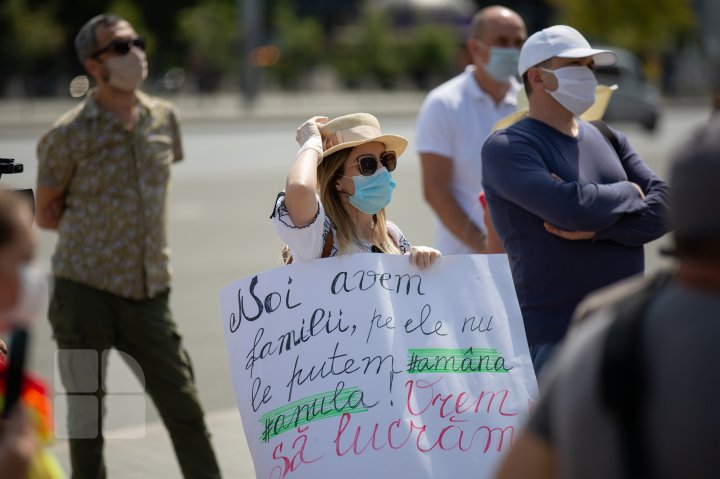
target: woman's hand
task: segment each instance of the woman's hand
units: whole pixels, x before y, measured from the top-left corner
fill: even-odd
[[[433,248],[425,246],[412,246],[408,254],[411,264],[416,265],[420,270],[425,269],[435,262],[436,259],[442,256],[441,252]]]
[[[299,154],[308,149],[312,149],[318,152],[318,153],[322,159],[323,147],[323,142],[319,128],[320,125],[325,123],[329,120],[328,117],[322,116],[316,116],[307,120],[296,129],[296,140],[300,147]]]

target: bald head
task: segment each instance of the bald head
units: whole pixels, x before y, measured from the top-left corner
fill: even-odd
[[[484,8],[477,12],[473,18],[470,33],[471,38],[481,41],[487,45],[491,46],[514,47],[519,47],[523,44],[517,45],[517,39],[521,37],[523,42],[526,37],[526,28],[524,22],[520,16],[512,10],[505,7],[496,5]],[[506,38],[508,45],[492,45],[499,35]]]

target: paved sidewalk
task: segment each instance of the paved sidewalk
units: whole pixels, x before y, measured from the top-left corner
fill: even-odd
[[[323,114],[331,117],[352,112],[367,111],[379,116],[416,116],[428,91],[410,90],[332,90],[328,91],[299,91],[295,92],[277,91],[262,92],[253,108],[247,108],[240,93],[219,93],[204,95],[191,94],[161,95],[175,103],[179,110],[183,123],[199,121],[257,121],[287,118],[302,120],[312,115]],[[79,100],[66,97],[62,98],[40,98],[0,99],[0,129],[14,129],[32,126],[39,127],[48,127],[62,114],[77,104]],[[702,95],[691,97],[671,97],[662,99],[666,107],[679,106],[700,106],[708,104],[708,99]]]
[[[105,459],[108,471],[108,477],[112,479],[151,479],[182,478],[169,437],[162,423],[158,422],[146,425],[143,438],[134,439],[105,439]],[[239,413],[235,408],[213,412],[207,415],[206,420],[212,435],[212,440],[224,478],[241,479],[250,479],[255,477],[251,458],[242,427]],[[56,442],[52,449],[66,472],[70,472],[68,445],[66,440]],[[129,437],[143,435],[142,427],[133,427],[110,432],[118,436]]]
[[[224,93],[209,95],[182,95],[166,96],[178,107],[183,123],[197,121],[250,121],[286,118],[305,119],[311,115],[324,114],[330,117],[357,111],[370,111],[377,115],[416,115],[427,93],[423,91],[394,91],[270,92],[261,95],[252,109],[245,108],[242,96],[236,93]],[[31,126],[49,127],[58,117],[78,103],[79,99],[67,98],[11,99],[0,100],[0,128],[19,128]]]

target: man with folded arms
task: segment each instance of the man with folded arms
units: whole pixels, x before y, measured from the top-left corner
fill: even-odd
[[[482,150],[484,187],[493,223],[508,254],[534,367],[539,372],[565,334],[573,311],[585,295],[599,288],[644,271],[644,245],[666,233],[668,187],[642,160],[621,133],[611,128],[606,132],[577,118],[594,103],[596,84],[593,67],[615,64],[617,57],[612,51],[593,49],[578,31],[568,26],[557,25],[538,32],[529,37],[520,51],[519,68],[529,101],[529,116],[489,137]]]

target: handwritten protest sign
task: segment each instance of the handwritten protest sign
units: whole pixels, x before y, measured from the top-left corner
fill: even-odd
[[[454,256],[441,258],[429,269],[421,272],[402,255],[360,254],[286,266],[233,282],[221,291],[222,317],[235,393],[258,478],[314,478],[341,475],[342,479],[403,477],[434,478],[472,472],[473,477],[487,477],[502,453],[508,449],[531,402],[538,396],[521,317],[505,255]]]

